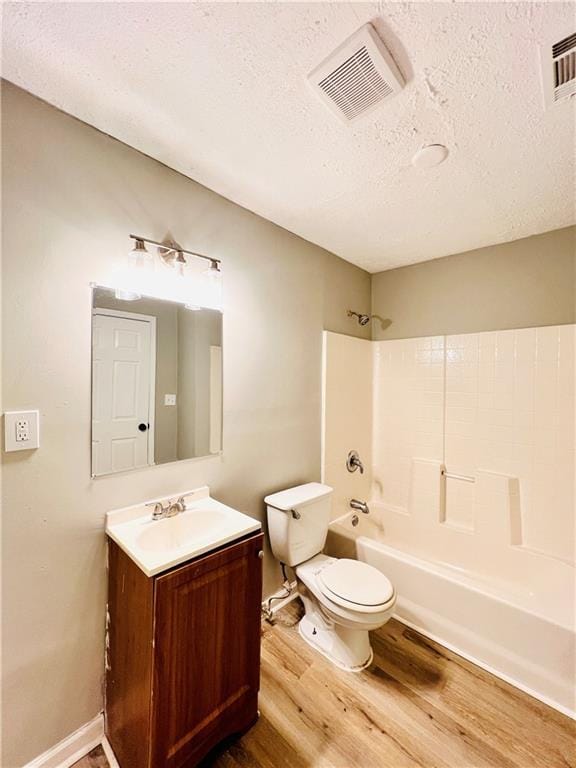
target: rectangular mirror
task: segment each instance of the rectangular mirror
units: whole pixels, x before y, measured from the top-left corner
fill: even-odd
[[[210,309],[189,309],[182,304],[153,298],[118,299],[113,290],[94,287],[92,305],[92,476],[99,476],[153,465],[218,454],[222,447],[222,313]]]

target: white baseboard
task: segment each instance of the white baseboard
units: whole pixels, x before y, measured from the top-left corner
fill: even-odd
[[[68,768],[87,754],[94,748],[103,742],[104,734],[104,721],[103,714],[99,715],[54,746],[27,764],[24,768]]]
[[[105,754],[107,758],[110,768],[120,768],[119,764],[105,735],[102,741],[102,747]]]

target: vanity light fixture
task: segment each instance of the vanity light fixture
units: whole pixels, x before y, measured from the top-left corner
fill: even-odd
[[[164,243],[137,235],[131,234],[129,236],[136,244],[133,249],[133,253],[136,250],[141,251],[142,247],[146,251],[145,243],[157,246],[160,252],[160,256],[166,263],[178,265],[186,264],[187,261],[184,255],[185,254],[206,260],[211,262],[210,269],[216,268],[219,273],[221,261],[213,257],[184,249],[175,243]]]
[[[114,282],[116,298],[126,300],[134,300],[147,296],[179,302],[191,309],[202,308],[221,310],[221,261],[217,258],[182,248],[179,243],[172,241],[162,242],[131,233],[129,236],[133,243],[127,262],[124,267],[119,265],[115,272]],[[200,259],[208,263],[207,267],[203,268]]]

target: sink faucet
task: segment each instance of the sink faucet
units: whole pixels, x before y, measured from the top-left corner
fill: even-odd
[[[148,504],[145,506],[153,506],[152,519],[154,521],[174,516],[185,511],[186,507],[184,497],[179,497],[175,502],[169,499],[164,501],[159,501]]]
[[[367,503],[353,498],[350,502],[350,507],[355,510],[359,511],[365,514],[369,514],[369,508]]]

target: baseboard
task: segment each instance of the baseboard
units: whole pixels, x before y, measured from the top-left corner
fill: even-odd
[[[120,768],[119,764],[109,743],[107,738],[104,736],[102,743],[102,747],[108,761],[110,768]]]
[[[103,742],[104,734],[104,721],[103,714],[99,715],[54,746],[27,764],[24,768],[68,768],[87,754],[94,748]]]

